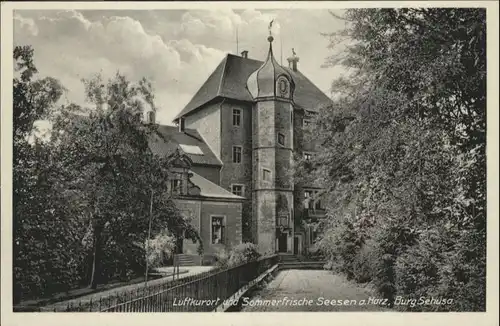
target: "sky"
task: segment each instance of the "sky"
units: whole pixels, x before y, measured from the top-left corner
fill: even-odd
[[[307,10],[303,9],[283,10],[264,10],[252,9],[238,10],[225,9],[219,10],[69,10],[62,11],[50,10],[15,10],[14,15],[14,45],[33,45],[35,61],[40,77],[51,76],[59,79],[68,91],[63,100],[84,105],[84,89],[81,78],[89,78],[99,72],[107,79],[118,71],[134,82],[145,76],[151,81],[155,91],[158,123],[172,124],[172,120],[188,102],[228,52],[235,54],[247,49],[249,58],[264,60],[268,49],[267,39],[269,22],[274,19],[272,32],[275,37],[273,47],[276,59],[285,65],[293,47],[300,58],[298,69],[329,96],[331,83],[341,73],[338,68],[321,68],[327,57],[340,50],[328,48],[329,40],[321,33],[330,33],[343,28],[345,23],[331,16],[328,10]],[[236,40],[238,34],[238,46]]]

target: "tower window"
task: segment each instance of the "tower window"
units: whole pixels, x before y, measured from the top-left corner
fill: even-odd
[[[233,164],[234,163],[241,163],[242,153],[242,147],[240,146],[233,146],[232,157]]]
[[[233,184],[231,187],[231,192],[236,195],[239,196],[244,196],[244,187],[243,185]]]
[[[285,146],[285,135],[281,133],[278,133],[278,140],[277,140],[279,145],[284,146]]]
[[[233,109],[232,118],[233,116],[233,126],[240,126],[241,124],[242,113],[240,109]]]
[[[310,119],[305,119],[307,118],[303,119],[303,127],[306,128],[310,125],[311,121]]]
[[[224,244],[225,236],[224,232],[225,228],[224,217],[222,216],[212,216],[211,219],[211,243],[214,244]]]
[[[312,154],[310,153],[306,153],[305,151],[304,155],[304,159],[307,161],[310,161],[312,158]]]
[[[267,169],[263,169],[263,180],[266,181],[271,181],[271,171]]]

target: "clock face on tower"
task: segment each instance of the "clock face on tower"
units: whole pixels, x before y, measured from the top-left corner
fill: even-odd
[[[284,97],[289,97],[289,84],[287,79],[283,77],[280,77],[277,82],[277,87],[279,95],[279,96]]]

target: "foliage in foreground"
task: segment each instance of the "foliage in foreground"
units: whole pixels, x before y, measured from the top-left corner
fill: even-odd
[[[89,108],[73,105],[62,106],[57,103],[64,91],[63,86],[53,78],[36,79],[37,70],[33,64],[33,50],[28,46],[14,48],[16,77],[14,81],[14,153],[13,176],[14,180],[13,209],[14,237],[14,301],[29,297],[38,297],[84,285],[92,287],[117,279],[125,280],[144,273],[146,254],[144,244],[148,233],[149,219],[151,215],[151,245],[156,249],[147,258],[154,264],[173,250],[165,235],[166,229],[171,237],[185,237],[198,241],[199,237],[188,221],[183,218],[167,192],[167,180],[171,162],[177,158],[176,152],[166,157],[154,156],[148,145],[149,137],[156,132],[155,126],[142,123],[141,118],[145,110],[155,110],[152,87],[145,79],[133,84],[119,74],[105,83],[100,76],[84,81]],[[50,135],[43,137],[37,136],[36,125],[41,119],[51,123]],[[153,257],[155,253],[163,257]]]
[[[347,20],[345,31],[330,35],[333,47],[345,37],[347,41],[345,54],[327,59],[329,65],[340,64],[350,69],[349,77],[337,79],[332,88],[337,96],[332,106],[321,111],[316,120],[314,136],[320,140],[321,150],[308,165],[313,167],[298,166],[298,178],[311,178],[323,183],[328,191],[328,218],[323,226],[323,234],[317,245],[325,255],[331,268],[359,282],[372,282],[380,294],[392,300],[399,295],[407,298],[432,297],[454,299],[453,305],[402,307],[398,309],[427,310],[485,311],[486,217],[486,165],[485,160],[486,114],[485,9],[423,9],[365,9],[348,10],[343,18]]]
[[[258,251],[256,244],[246,242],[248,243],[242,243],[236,246],[229,252],[225,250],[220,251],[216,255],[216,262],[217,266],[222,267],[229,267],[236,266],[252,261],[259,259],[261,255]]]

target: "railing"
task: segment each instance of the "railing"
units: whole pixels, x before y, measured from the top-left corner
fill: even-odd
[[[212,311],[226,299],[270,268],[278,263],[278,255],[266,257],[237,266],[223,269],[218,269],[184,278],[123,293],[101,298],[97,300],[68,305],[64,311],[72,312],[79,311],[110,312],[197,312]]]

